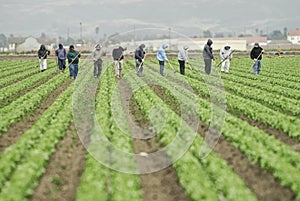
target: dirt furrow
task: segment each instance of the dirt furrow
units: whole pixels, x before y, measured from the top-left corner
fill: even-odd
[[[239,150],[223,137],[221,136],[213,151],[223,159],[227,161],[228,165],[233,169],[233,171],[243,179],[247,187],[254,192],[259,200],[266,201],[273,201],[290,200],[288,201],[296,200],[296,195],[288,188],[283,186],[276,180],[272,174],[263,170],[259,165],[255,164],[250,160]],[[201,121],[198,128],[198,133],[205,139],[205,132],[207,134],[209,126]],[[152,87],[153,91],[164,100],[172,97],[166,98],[169,96],[158,86]],[[174,109],[178,106],[171,104],[170,107]],[[176,101],[168,101],[173,103]]]
[[[172,201],[177,200],[184,201],[188,201],[189,199],[186,195],[183,187],[179,184],[176,171],[172,166],[168,166],[168,167],[156,172],[151,173],[151,169],[149,174],[140,174],[141,182],[141,186],[143,193],[143,200],[146,201]],[[136,154],[145,153],[152,153],[157,151],[161,149],[158,139],[152,131],[148,129],[150,123],[144,118],[145,116],[141,112],[135,102],[131,98],[132,93],[129,87],[125,82],[121,80],[118,84],[121,92],[121,100],[124,110],[128,112],[128,118],[129,126],[132,132],[136,134],[138,133],[139,139],[135,138],[133,141],[134,151]],[[149,163],[155,163],[154,165],[160,166],[166,162],[167,155],[161,157],[161,159],[157,161],[149,161],[137,158],[137,165],[140,171],[143,172],[149,168],[149,166],[153,166],[153,164],[149,165]]]
[[[1,137],[0,138],[0,154],[8,147],[15,143],[24,132],[28,129],[38,120],[45,110],[49,109],[48,108],[56,99],[69,85],[72,81],[73,80],[66,80],[63,84],[52,93],[42,104],[36,112],[32,115],[25,117],[25,119],[10,126],[9,130],[7,132],[3,133]]]
[[[85,160],[86,150],[77,136],[74,124],[71,124],[69,129],[67,132],[65,137],[61,140],[57,146],[56,150],[50,159],[46,170],[44,175],[42,176],[36,189],[30,200],[33,201],[40,201],[75,200],[77,187],[78,187],[80,183],[80,179],[84,169],[85,164]]]

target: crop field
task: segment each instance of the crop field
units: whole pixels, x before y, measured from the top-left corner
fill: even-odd
[[[291,201],[300,200],[300,56],[272,57],[263,57],[261,75],[253,75],[251,67],[253,62],[247,57],[232,57],[229,74],[220,73],[220,67],[216,67],[220,60],[215,61],[211,75],[205,75],[202,58],[191,58],[185,70],[185,75],[179,74],[179,64],[175,57],[165,64],[165,76],[159,75],[159,66],[156,59],[147,56],[143,68],[143,77],[138,77],[135,72],[135,61],[127,55],[123,64],[122,79],[115,78],[113,65],[110,58],[104,61],[100,78],[93,77],[93,64],[89,57],[80,60],[79,75],[75,80],[70,79],[68,70],[63,73],[58,71],[55,59],[48,59],[48,69],[40,73],[37,59],[24,58],[4,59],[0,61],[0,201],[19,201],[23,200],[40,201],[64,200],[89,201],[216,201],[255,201]]]

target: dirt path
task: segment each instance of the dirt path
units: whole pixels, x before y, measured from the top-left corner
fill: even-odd
[[[273,201],[290,200],[288,201],[296,200],[296,195],[288,188],[284,187],[276,180],[272,174],[262,170],[260,166],[252,163],[248,158],[228,141],[223,137],[221,137],[217,145],[215,146],[213,151],[223,159],[227,161],[228,165],[232,167],[233,171],[243,179],[248,188],[254,192],[259,200],[266,201]],[[159,86],[152,86],[153,91],[164,100],[167,99],[171,99],[173,98],[168,96]],[[208,125],[200,121],[200,124],[198,128],[198,132],[204,139],[205,135],[208,130]],[[173,110],[177,108],[177,106],[173,104],[169,105]],[[176,101],[171,101],[172,104]]]
[[[233,171],[243,179],[248,188],[252,190],[256,195],[259,200],[266,201],[278,201],[287,200],[291,201],[296,200],[296,195],[288,188],[281,185],[274,177],[271,173],[262,170],[260,166],[253,163],[241,152],[228,141],[222,137],[219,140],[218,144],[214,147],[213,151],[222,158],[227,161],[228,165],[232,167]],[[205,133],[208,131],[208,126],[201,121],[198,132],[203,138]]]
[[[241,114],[236,115],[241,119],[247,122],[251,125],[259,128],[268,134],[273,136],[280,141],[294,148],[295,151],[300,152],[300,142],[290,137],[285,133],[283,131],[279,131],[261,122],[255,121]]]
[[[168,167],[156,172],[147,174],[142,174],[140,175],[144,201],[175,201],[173,200],[187,201],[189,200],[185,193],[183,188],[178,182],[177,174],[175,170],[172,166]],[[139,138],[145,138],[143,139],[133,139],[134,152],[138,154],[142,152],[148,153],[152,153],[162,149],[155,135],[152,131],[148,129],[149,125],[148,121],[142,118],[144,116],[138,108],[136,104],[132,102],[131,97],[132,93],[128,85],[124,81],[120,80],[118,86],[121,92],[121,101],[125,111],[129,111],[129,115],[127,113],[129,126],[133,134],[134,133],[139,134]],[[138,157],[137,163],[139,170],[143,172],[149,168],[149,161],[140,159]],[[160,160],[150,162],[156,163],[154,165],[160,166],[167,161],[165,160],[167,156],[162,156]]]
[[[51,157],[45,173],[41,178],[38,186],[35,191],[30,200],[33,201],[55,201],[59,200],[64,201],[64,200],[68,201],[75,200],[76,192],[77,188],[79,185],[81,176],[83,172],[85,164],[85,160],[86,150],[83,146],[76,133],[75,126],[71,124],[70,128],[67,132],[66,136],[60,141],[55,152]]]
[[[50,95],[47,100],[45,100],[39,108],[34,114],[27,117],[25,117],[25,119],[20,122],[16,123],[11,126],[7,132],[3,133],[1,137],[0,138],[0,154],[8,147],[15,143],[23,133],[33,125],[40,117],[43,113],[56,99],[69,85],[72,81],[68,79],[67,81],[66,81]]]

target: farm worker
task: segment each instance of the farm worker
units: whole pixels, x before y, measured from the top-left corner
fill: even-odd
[[[203,51],[203,55],[205,66],[205,71],[207,75],[208,73],[208,76],[211,72],[211,67],[212,59],[214,60],[215,58],[213,54],[211,44],[212,46],[213,42],[211,39],[208,39],[208,40],[204,47]]]
[[[102,50],[102,45],[98,44],[96,44],[95,48],[92,53],[93,63],[94,61],[94,71],[93,73],[95,78],[99,78],[100,74],[101,76],[102,69],[102,65],[103,61],[102,58],[105,54]]]
[[[276,55],[279,57],[281,57],[282,51],[281,53],[281,48],[278,46]]]
[[[169,47],[168,46],[167,44],[163,44],[159,49],[157,53],[157,58],[159,62],[160,69],[160,73],[163,77],[164,75],[164,64],[165,60],[167,63],[168,61],[166,54],[165,49]]]
[[[49,51],[44,47],[46,46],[42,44],[40,47],[39,51],[38,49],[38,53],[40,68],[41,72],[45,71],[47,68],[47,55],[50,55],[50,51]]]
[[[136,72],[139,77],[143,76],[142,75],[143,69],[144,60],[145,56],[145,44],[141,44],[136,50],[135,52],[136,68]]]
[[[185,44],[181,50],[179,50],[178,56],[178,60],[180,68],[180,72],[183,76],[185,73],[185,63],[188,63],[188,51],[189,47],[186,45]]]
[[[57,62],[59,70],[62,72],[65,70],[66,66],[66,60],[65,62],[67,55],[66,51],[62,44],[59,44],[59,46],[57,50],[56,49],[55,54],[57,57]]]
[[[75,50],[73,45],[70,45],[69,48],[69,50],[67,54],[67,57],[69,65],[70,77],[71,79],[75,79],[77,77],[78,73],[78,67],[79,59],[81,55],[79,54],[81,53]]]
[[[256,76],[257,75],[260,73],[261,65],[262,55],[264,51],[262,47],[259,46],[259,43],[255,43],[253,48],[252,49],[250,53],[250,56],[254,63],[253,66],[253,72]]]
[[[223,48],[220,49],[220,57],[222,62],[221,65],[221,72],[229,73],[230,61],[232,57],[232,53],[231,48],[229,45],[230,44],[226,44]]]
[[[123,65],[123,61],[124,57],[123,52],[127,50],[127,47],[124,48],[118,44],[117,43],[117,47],[113,49],[112,54],[114,61],[115,75],[118,79],[119,78],[121,77],[121,73]]]

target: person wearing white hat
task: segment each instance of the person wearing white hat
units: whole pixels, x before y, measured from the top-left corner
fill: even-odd
[[[178,56],[178,60],[180,68],[180,72],[183,76],[185,73],[185,63],[188,63],[188,51],[189,47],[188,45],[184,45],[182,49],[180,50],[179,51]]]
[[[94,64],[94,76],[95,78],[99,78],[101,74],[102,70],[102,64],[103,62],[102,57],[104,56],[104,52],[102,50],[101,52],[102,46],[99,44],[98,43],[95,47],[95,49],[92,53],[92,56]]]
[[[232,51],[230,45],[227,43],[224,47],[220,49],[220,57],[222,62],[221,65],[221,72],[229,73],[230,61],[232,57]]]

